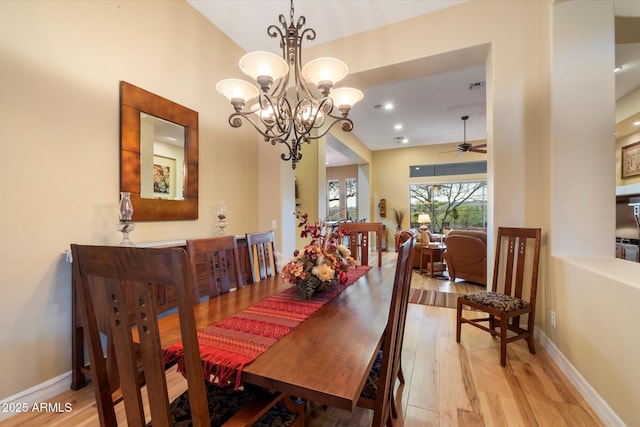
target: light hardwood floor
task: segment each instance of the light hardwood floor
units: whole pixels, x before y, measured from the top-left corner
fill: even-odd
[[[541,347],[536,344],[536,355],[530,354],[524,341],[508,344],[507,368],[501,368],[499,361],[499,342],[488,334],[475,328],[463,326],[461,345],[455,342],[455,309],[409,304],[403,351],[403,367],[407,383],[396,391],[402,408],[404,426],[410,427],[447,426],[604,426]],[[70,403],[73,410],[67,413],[29,413],[17,415],[1,423],[1,427],[42,425],[51,426],[99,426],[92,387],[88,386],[78,391],[69,390],[54,398],[51,402]],[[311,403],[307,412],[307,426],[319,427],[358,426],[370,426],[372,411],[357,408],[353,413],[333,408],[326,409]],[[412,287],[459,293],[472,292],[483,288],[469,283],[429,278],[414,273]],[[175,396],[186,386],[183,378],[170,369],[170,395]],[[395,253],[391,252],[384,255],[384,265],[393,265]],[[126,425],[123,413],[119,413],[120,425]]]

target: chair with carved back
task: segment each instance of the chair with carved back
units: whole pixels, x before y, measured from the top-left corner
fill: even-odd
[[[183,422],[198,427],[213,425],[237,425],[250,426],[256,423],[270,423],[275,419],[288,425],[304,426],[304,413],[301,405],[295,405],[287,395],[256,390],[233,390],[233,386],[224,388],[210,383],[205,383],[198,345],[193,303],[193,279],[186,253],[182,248],[142,248],[71,245],[74,273],[77,278],[78,297],[91,366],[92,380],[101,427],[118,425],[109,375],[117,375],[122,393],[127,426],[145,426],[150,419],[154,426],[168,426]],[[184,348],[185,375],[188,389],[173,401],[169,401],[160,331],[157,319],[156,297],[154,289],[157,284],[175,288],[182,343]],[[117,364],[117,373],[107,371],[99,325],[99,316],[106,320],[113,343]]]
[[[376,235],[376,246],[378,262],[378,267],[382,267],[382,246],[383,224],[371,222],[340,222],[338,225],[338,231],[349,237],[349,241],[351,256],[355,259],[359,261],[361,265],[369,265],[369,233],[374,232]]]
[[[243,287],[244,283],[240,267],[240,260],[236,237],[231,235],[217,237],[187,240],[186,244],[189,261],[196,284],[203,281],[208,289],[209,297],[212,298],[228,292],[234,287],[239,288]],[[196,289],[203,286],[196,286]]]
[[[417,250],[417,242],[418,234],[416,230],[412,229],[400,231],[397,237],[397,246],[404,244],[408,240],[412,238],[416,239],[415,247],[413,251],[413,255]],[[402,319],[406,319],[401,324],[401,328],[398,335],[400,340],[400,347],[401,349],[404,335],[404,328],[406,321],[408,302],[403,307],[403,311],[401,314]],[[394,378],[398,378],[401,384],[405,384],[405,381],[399,356],[400,356],[400,352],[398,352],[398,363],[394,372]],[[405,272],[406,276],[404,280],[408,281],[410,287],[411,282],[413,275],[413,267],[412,258],[410,258],[405,268]]]
[[[500,364],[506,367],[507,344],[520,339],[526,339],[531,354],[535,354],[534,338],[535,315],[541,235],[541,228],[519,228],[499,227],[498,232],[492,287],[491,292],[477,292],[459,296],[457,302],[456,340],[459,344],[461,337],[461,327],[464,322],[488,332],[493,336],[500,336]],[[475,318],[477,317],[464,318],[462,310],[465,306],[486,313],[489,317]],[[526,328],[521,326],[519,317],[527,315]],[[480,323],[488,321],[488,327]]]
[[[277,261],[275,246],[275,237],[272,230],[267,232],[247,233],[246,238],[249,254],[250,265],[253,283],[279,273],[279,267]]]
[[[399,246],[393,290],[390,305],[388,320],[383,339],[382,348],[378,353],[357,405],[374,411],[372,427],[392,426],[394,420],[398,418],[398,411],[394,394],[396,380],[401,369],[400,365],[401,351],[412,277],[412,259],[416,242],[415,233],[407,232],[407,238]]]

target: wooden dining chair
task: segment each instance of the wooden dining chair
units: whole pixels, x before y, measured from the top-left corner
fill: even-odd
[[[378,256],[378,267],[382,267],[382,246],[383,224],[371,222],[342,222],[338,224],[338,231],[349,237],[349,241],[351,256],[355,259],[359,261],[361,265],[368,265],[369,261],[369,233],[374,232],[376,236],[376,248]]]
[[[231,387],[224,388],[210,383],[205,383],[199,350],[193,305],[193,280],[185,250],[180,248],[142,248],[71,245],[74,273],[78,279],[77,291],[91,366],[92,379],[101,426],[117,426],[110,376],[117,375],[123,396],[127,425],[132,426],[144,426],[151,419],[154,426],[166,426],[189,422],[194,426],[224,425],[228,421],[238,425],[250,425],[262,419],[269,423],[276,418],[287,425],[304,426],[304,413],[300,405],[295,405],[285,394],[256,391],[236,391]],[[154,288],[158,284],[173,287],[176,294],[181,335],[184,351],[185,373],[188,389],[172,402],[169,401],[157,313]],[[99,325],[99,318],[106,322],[112,337],[118,372],[107,371]],[[274,408],[279,401],[288,409]],[[146,397],[142,390],[146,383]]]
[[[197,239],[191,239],[186,241],[187,254],[196,286],[196,292],[206,284],[210,298],[229,292],[233,287],[240,288],[244,286],[240,265],[239,253],[236,236],[231,235],[217,237]]]
[[[534,340],[535,313],[541,236],[541,228],[515,228],[499,227],[498,232],[495,262],[491,292],[477,292],[459,296],[457,302],[456,341],[460,343],[462,323],[467,323],[488,332],[493,336],[499,336],[501,352],[500,361],[502,367],[506,366],[507,343],[522,339],[526,339],[530,353],[535,355]],[[466,318],[462,316],[464,306],[487,313],[489,317],[475,318],[477,317]],[[525,328],[521,327],[520,318],[523,314],[528,316]],[[487,327],[480,322],[489,322]],[[500,331],[495,331],[498,326]]]
[[[408,240],[412,238],[416,240],[413,251],[417,251],[417,231],[413,229],[402,230],[397,237],[397,245],[402,245]],[[410,286],[413,274],[413,254],[404,266],[405,280],[408,281]],[[405,380],[400,360],[400,352],[398,352],[398,362],[394,371],[393,378],[397,378],[401,384],[405,384]],[[408,302],[403,307],[403,311],[400,318],[404,319],[401,324],[401,328],[398,335],[400,340],[400,344],[399,346],[401,349],[404,335],[404,329],[406,321]]]
[[[399,247],[394,283],[387,325],[384,334],[382,348],[378,353],[357,405],[374,410],[372,427],[393,426],[393,420],[398,418],[399,413],[394,394],[396,381],[400,367],[401,350],[412,276],[412,259],[416,242],[415,234],[411,234]]]
[[[246,238],[249,254],[250,265],[253,283],[279,273],[279,268],[276,255],[275,244],[275,237],[272,230],[267,232],[247,233]]]

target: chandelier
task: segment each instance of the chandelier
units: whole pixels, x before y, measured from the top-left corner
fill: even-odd
[[[257,85],[238,79],[226,79],[217,83],[216,90],[229,99],[235,111],[229,117],[229,124],[235,128],[241,127],[243,117],[272,145],[283,143],[287,151],[281,154],[282,161],[291,161],[293,170],[302,157],[302,144],[323,137],[339,122],[343,131],[350,132],[353,128],[353,122],[348,118],[348,114],[354,104],[364,98],[361,90],[350,88],[333,88],[335,84],[346,77],[349,69],[345,63],[337,59],[326,57],[315,59],[302,66],[301,54],[303,37],[311,41],[317,36],[312,28],[303,29],[307,18],[301,15],[294,26],[294,6],[291,0],[289,25],[283,15],[278,16],[281,27],[270,25],[266,33],[273,38],[279,37],[282,57],[269,52],[260,51],[248,53],[239,60],[239,67],[243,72],[254,79]],[[255,104],[247,105],[256,98]]]

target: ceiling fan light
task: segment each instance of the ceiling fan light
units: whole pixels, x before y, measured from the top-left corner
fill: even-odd
[[[329,89],[338,82],[345,78],[348,73],[348,67],[343,61],[333,58],[327,57],[323,57],[312,60],[303,67],[301,72],[304,79],[318,86],[322,84],[329,85]]]
[[[270,52],[262,51],[246,53],[239,61],[239,66],[242,71],[249,76],[258,81],[259,77],[270,77],[274,81],[286,75],[289,70],[289,66],[283,58]]]

